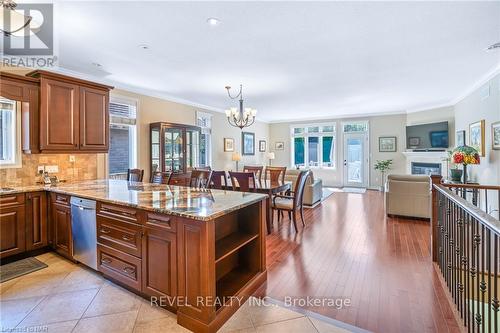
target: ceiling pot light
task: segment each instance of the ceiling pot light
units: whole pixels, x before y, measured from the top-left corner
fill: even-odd
[[[101,68],[103,66],[101,64],[96,62],[92,62],[92,65],[98,68]]]
[[[138,47],[144,50],[148,50],[149,48],[149,46],[145,44],[142,44],[138,45]]]
[[[485,50],[489,51],[496,50],[496,49],[500,49],[500,42],[498,42],[496,43],[491,45]]]
[[[206,20],[209,25],[212,26],[216,26],[220,24],[220,20],[216,18],[212,17],[211,17]]]
[[[22,32],[22,30],[28,27],[32,21],[32,17],[28,15],[24,15],[16,11],[15,9],[17,5],[13,0],[0,0],[0,29],[4,34],[9,35],[13,34],[17,32]]]

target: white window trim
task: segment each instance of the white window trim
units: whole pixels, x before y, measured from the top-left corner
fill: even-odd
[[[196,111],[195,118],[196,116],[195,123],[197,127],[198,125],[198,118],[202,117],[210,119],[209,120],[210,126],[208,127],[202,127],[201,134],[209,134],[208,139],[206,150],[207,150],[207,159],[206,163],[208,166],[212,166],[212,151],[213,153],[212,144],[212,132],[211,134],[212,127],[213,121],[212,123],[213,114],[206,112],[200,111]]]
[[[296,168],[294,163],[295,159],[295,150],[294,139],[297,137],[301,137],[305,139],[304,146],[304,154],[305,158],[304,165],[305,168],[315,169],[336,170],[337,168],[337,156],[338,138],[337,131],[336,122],[330,122],[326,123],[314,123],[298,124],[290,125],[290,131],[291,135],[290,144],[290,161],[291,167]],[[318,161],[320,161],[318,166],[309,166],[306,161],[308,154],[308,142],[307,138],[311,136],[320,138],[318,143],[320,148],[318,154]],[[334,136],[334,149],[333,153],[334,161],[333,166],[323,166],[323,148],[322,150],[323,138],[325,136]],[[308,133],[307,130],[308,127],[315,127],[317,126],[321,127],[328,126],[332,126],[334,130],[333,132],[316,132]],[[295,134],[294,131],[295,128],[304,128],[305,132],[299,134]]]
[[[6,169],[9,168],[22,168],[22,145],[21,141],[22,139],[21,134],[22,136],[21,129],[21,103],[16,101],[15,118],[14,116],[15,121],[14,132],[15,139],[14,148],[15,153],[14,154],[14,162],[0,162],[0,168]]]

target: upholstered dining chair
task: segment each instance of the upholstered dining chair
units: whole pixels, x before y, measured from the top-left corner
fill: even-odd
[[[280,218],[280,213],[283,211],[287,211],[293,222],[295,231],[298,232],[297,223],[297,218],[296,214],[300,212],[300,215],[303,226],[305,226],[305,223],[303,211],[303,197],[306,181],[310,173],[309,169],[304,171],[301,171],[297,179],[296,184],[293,195],[288,195],[278,194],[274,196],[272,204],[273,214],[274,214],[275,209],[278,213],[278,221]]]
[[[208,186],[212,171],[211,170],[203,169],[196,169],[192,171],[191,170],[190,184],[189,186],[197,188],[207,188]]]
[[[262,176],[262,174],[264,167],[262,166],[247,166],[245,165],[243,169],[243,172],[252,172],[255,174],[255,178],[260,181]]]
[[[209,187],[215,189],[227,189],[227,176],[225,171],[212,171],[212,173],[209,182]]]
[[[279,167],[267,166],[265,170],[264,176],[264,180],[268,180],[268,178],[271,182],[275,182],[279,181],[284,182],[285,180],[285,176],[287,167]]]
[[[169,179],[171,174],[170,172],[161,172],[157,171],[152,173],[150,180],[150,183],[159,184],[168,184]]]
[[[235,172],[229,171],[229,175],[231,179],[231,185],[232,183],[233,190],[237,191],[248,192],[254,192],[255,190],[255,174],[252,172]]]
[[[144,170],[142,169],[128,169],[127,172],[127,181],[142,182],[144,173]]]

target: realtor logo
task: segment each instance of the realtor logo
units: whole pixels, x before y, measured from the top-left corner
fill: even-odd
[[[1,28],[3,31],[4,50],[4,55],[15,56],[49,56],[53,55],[53,4],[40,4],[19,4],[13,9],[3,9],[3,25]],[[29,20],[29,24],[23,24]]]

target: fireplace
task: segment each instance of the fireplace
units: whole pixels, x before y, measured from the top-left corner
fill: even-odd
[[[441,175],[441,163],[430,163],[416,162],[412,162],[411,165],[411,174],[418,175]]]

